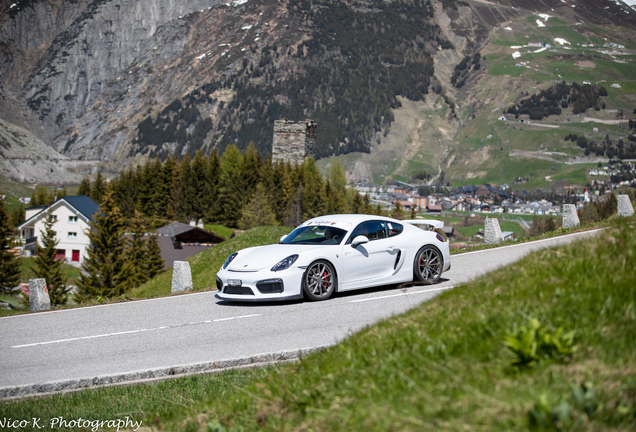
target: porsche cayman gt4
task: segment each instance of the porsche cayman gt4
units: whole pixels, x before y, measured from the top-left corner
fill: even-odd
[[[438,282],[442,273],[450,269],[449,243],[433,228],[442,228],[443,222],[432,220],[401,221],[385,217],[368,215],[329,215],[310,219],[302,224],[288,235],[282,237],[278,244],[247,248],[231,254],[217,274],[217,297],[224,300],[241,301],[270,301],[306,298],[313,301],[326,300],[336,292],[414,281]]]

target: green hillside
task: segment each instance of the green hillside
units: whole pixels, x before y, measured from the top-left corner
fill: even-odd
[[[442,95],[429,92],[419,111],[406,107],[394,110],[397,123],[401,116],[412,116],[414,126],[403,123],[376,147],[371,155],[349,155],[338,158],[353,178],[365,164],[372,173],[372,182],[379,183],[392,180],[416,181],[416,175],[423,172],[434,176],[444,169],[445,179],[455,185],[489,183],[493,184],[512,183],[515,177],[527,177],[531,179],[523,188],[551,188],[569,185],[584,185],[590,180],[585,173],[597,159],[581,159],[584,155],[583,149],[563,139],[569,134],[575,134],[600,143],[608,136],[614,142],[627,141],[630,131],[626,120],[636,118],[636,39],[633,32],[623,27],[613,26],[601,27],[590,23],[580,22],[550,12],[551,17],[546,20],[527,13],[493,30],[489,42],[480,50],[481,68],[471,71],[464,86],[457,88],[446,82],[444,68],[455,67],[456,62],[436,62],[436,73],[446,88],[448,98],[452,95],[457,106],[457,118],[452,117]],[[604,108],[598,111],[590,108],[584,115],[599,120],[586,122],[579,116],[573,116],[572,104],[563,109],[561,115],[551,115],[530,125],[513,116],[507,121],[498,120],[510,106],[562,81],[581,84],[587,82],[603,86],[608,95],[600,98]],[[531,42],[542,42],[553,45],[548,49],[527,46]],[[613,50],[602,45],[609,42],[624,45],[625,49]],[[414,143],[413,136],[424,136],[420,143]],[[395,154],[390,154],[386,148],[396,148]],[[328,161],[318,164],[324,171]],[[543,27],[538,26],[537,19],[542,19]],[[590,42],[593,46],[579,46]],[[612,88],[616,83],[622,88]]]

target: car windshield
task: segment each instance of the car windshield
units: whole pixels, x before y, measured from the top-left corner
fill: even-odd
[[[339,245],[346,235],[347,231],[333,226],[324,226],[318,225],[316,226],[308,226],[300,227],[296,229],[282,240],[280,244],[289,244],[334,245]]]

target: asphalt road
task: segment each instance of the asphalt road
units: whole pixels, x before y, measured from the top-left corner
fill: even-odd
[[[324,302],[291,302],[279,304],[242,304],[221,302],[214,297],[215,292],[196,293],[163,298],[0,318],[0,388],[12,387],[114,375],[146,370],[249,357],[254,355],[313,348],[337,343],[348,335],[387,317],[403,312],[453,287],[494,269],[515,262],[530,251],[595,235],[598,230],[545,240],[452,256],[452,269],[444,275],[440,284],[402,289],[391,287],[346,293]]]

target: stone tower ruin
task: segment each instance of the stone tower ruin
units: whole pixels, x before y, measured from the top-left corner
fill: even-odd
[[[274,130],[272,152],[272,161],[290,162],[292,164],[300,164],[308,157],[315,157],[317,124],[312,120],[308,119],[297,123],[284,119],[274,121]]]

